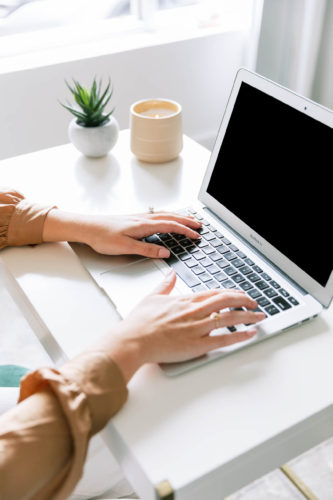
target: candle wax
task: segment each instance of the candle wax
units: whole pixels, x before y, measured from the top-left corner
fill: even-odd
[[[154,107],[156,108],[151,108],[147,110],[140,113],[140,115],[155,118],[161,118],[175,114],[175,111],[170,109],[164,108],[160,108]]]

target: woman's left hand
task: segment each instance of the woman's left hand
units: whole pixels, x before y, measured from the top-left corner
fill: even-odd
[[[143,238],[156,233],[175,233],[182,234],[191,239],[196,239],[200,236],[196,230],[201,227],[201,223],[190,216],[185,216],[169,212],[146,213],[134,215],[106,216],[86,216],[69,213],[56,209],[50,211],[45,221],[43,237],[44,241],[66,241],[86,243],[99,253],[112,255],[129,254],[135,254],[153,258],[166,258],[171,253],[165,247],[152,243],[142,241]]]

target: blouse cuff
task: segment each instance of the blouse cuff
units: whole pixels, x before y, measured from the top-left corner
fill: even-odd
[[[85,461],[89,438],[103,428],[111,417],[116,413],[125,402],[128,394],[125,381],[119,368],[105,353],[98,351],[91,351],[78,356],[58,370],[53,368],[42,368],[28,374],[21,380],[21,384],[19,402],[46,387],[50,388],[57,399],[69,426],[73,442],[73,455],[68,468],[55,497],[61,493],[61,498],[70,492],[81,476]],[[58,489],[60,484],[55,480]]]
[[[53,206],[47,206],[29,203],[27,200],[23,199],[15,206],[9,221],[7,240],[7,245],[12,246],[17,246],[42,243],[42,238],[44,222],[47,215],[50,210],[57,207]]]

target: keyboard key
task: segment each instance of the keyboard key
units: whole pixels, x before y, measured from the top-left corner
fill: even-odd
[[[232,278],[236,283],[240,283],[245,280],[244,276],[243,276],[240,274],[236,274],[232,276]]]
[[[233,333],[237,330],[235,326],[230,326],[226,328],[231,332],[229,333]]]
[[[271,298],[277,296],[278,294],[274,289],[270,288],[269,288],[265,290],[264,289],[264,293],[267,297]]]
[[[270,315],[275,315],[275,314],[279,313],[279,309],[277,309],[277,307],[273,305],[271,305],[269,306],[264,309],[266,313],[268,313]]]
[[[248,295],[253,299],[258,299],[256,298],[261,297],[261,293],[257,290],[255,289],[248,291]]]
[[[235,283],[233,281],[229,280],[226,280],[221,283],[221,284],[223,287],[227,289],[236,288]]]
[[[265,281],[261,280],[255,283],[257,287],[261,290],[263,290],[269,287],[269,286]]]
[[[170,233],[161,233],[158,235],[161,240],[167,240],[171,239]]]
[[[247,257],[248,256],[241,251],[239,250],[238,249],[237,254],[241,259],[246,259]]]
[[[178,245],[173,247],[172,248],[172,252],[176,254],[179,254],[184,252],[184,251],[183,247],[182,247]]]
[[[215,252],[209,255],[209,256],[214,262],[220,260],[222,258],[220,254],[219,253],[215,251]]]
[[[289,295],[289,294],[285,289],[281,288],[279,290],[280,294],[284,296],[284,297],[288,297]]]
[[[207,219],[202,218],[201,221],[203,225],[208,226],[210,224],[209,221],[205,220]]]
[[[243,282],[239,284],[240,288],[241,288],[245,291],[247,291],[253,288],[253,286],[250,282],[246,281]]]
[[[274,298],[273,297],[273,302],[280,307],[280,310],[281,308],[283,312],[284,311],[290,308],[291,308],[291,306],[283,297],[279,296],[278,296]]]
[[[258,274],[254,273],[251,273],[247,275],[247,279],[253,283],[260,280],[260,278]]]
[[[244,261],[239,258],[236,258],[233,262],[233,266],[235,266],[237,268],[244,266]]]
[[[204,272],[205,271],[203,267],[199,265],[192,267],[191,270],[191,271],[195,273],[197,275],[198,275]]]
[[[236,259],[236,255],[232,252],[228,252],[224,254],[224,258],[225,258],[229,261],[231,261],[235,259]]]
[[[191,270],[186,267],[183,262],[179,261],[173,254],[169,258],[165,259],[164,259],[167,264],[174,269],[177,275],[190,287],[196,286],[197,285],[201,283],[197,276],[192,273]]]
[[[183,247],[187,248],[193,246],[193,241],[187,238],[181,241],[183,242],[181,243]]]
[[[225,253],[229,252],[229,247],[226,246],[222,244],[222,245],[217,247],[217,251],[221,254],[225,254]]]
[[[253,268],[255,272],[260,273],[264,272],[263,271],[259,266],[255,265]]]
[[[240,272],[245,275],[247,275],[253,272],[253,269],[251,267],[244,265],[246,266],[244,266],[240,268]]]
[[[189,260],[185,261],[186,267],[187,265],[190,269],[191,268],[197,265],[197,262],[192,256]]]
[[[223,241],[226,245],[230,245],[231,243],[232,242],[225,237],[222,238]]]
[[[173,235],[174,239],[177,239],[175,240],[180,241],[186,239],[186,236],[182,234],[175,234]]]
[[[216,262],[216,263],[221,269],[225,269],[224,268],[229,266],[229,262],[223,258]]]
[[[218,230],[213,226],[211,224],[207,227],[211,230],[209,231],[215,232]]]
[[[236,269],[231,266],[224,268],[224,272],[229,276],[231,276],[237,273]]]
[[[220,288],[220,284],[216,281],[214,280],[212,280],[205,283],[205,285],[210,289],[215,289]]]
[[[227,275],[224,272],[220,271],[218,273],[214,275],[214,277],[216,280],[220,282],[225,280],[227,279]]]
[[[187,260],[191,258],[191,255],[186,252],[180,254],[178,254],[178,258],[183,261]]]
[[[210,232],[209,231],[207,228],[208,227],[203,226],[202,227],[197,230],[197,231],[200,235],[204,235]]]
[[[297,306],[295,305],[299,305],[299,303],[294,297],[290,296],[289,298],[288,296],[288,299],[291,304]]]
[[[212,279],[210,274],[208,274],[205,270],[205,272],[199,275],[200,279],[205,283],[211,280]]]
[[[237,252],[239,251],[238,247],[233,244],[229,245],[229,247],[232,251]]]
[[[280,286],[276,281],[272,280],[270,282],[270,286],[274,287],[275,289],[279,289],[280,287]]]
[[[199,248],[196,246],[194,246],[193,243],[191,247],[186,247],[186,250],[191,254],[193,254],[199,251]]]
[[[210,243],[214,248],[216,248],[222,245],[222,242],[218,239],[214,238],[216,239],[211,240]]]
[[[177,246],[179,246],[177,241],[176,241],[172,239],[172,240],[169,241],[169,240],[164,241],[165,245],[169,248],[171,249]]]
[[[199,251],[193,254],[193,256],[196,260],[200,260],[206,257],[204,253],[203,252],[199,250]]]
[[[255,264],[250,258],[245,258],[244,261],[247,265],[252,266]]]
[[[270,281],[272,279],[267,273],[263,272],[261,275],[261,278],[267,280],[265,281]]]
[[[202,266],[206,267],[211,265],[212,263],[211,259],[210,259],[207,257],[204,258],[206,259],[201,260],[200,263]]]
[[[221,232],[217,231],[215,233],[215,237],[221,239],[223,238],[223,234]]]
[[[214,239],[215,239],[215,235],[210,232],[208,232],[202,236],[207,240],[205,241],[210,241]]]
[[[209,246],[203,248],[203,252],[208,255],[214,253],[215,251],[213,247]]]
[[[202,240],[198,242],[196,246],[199,248],[203,248],[207,246],[208,246],[208,242],[203,239]]]
[[[261,297],[256,299],[259,305],[263,307],[269,305],[270,303],[270,301],[265,297]]]
[[[219,272],[221,270],[214,264],[211,265],[206,268],[206,272],[207,271],[211,274],[215,274]]]

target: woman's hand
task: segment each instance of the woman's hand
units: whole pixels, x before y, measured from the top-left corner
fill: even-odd
[[[171,232],[185,235],[193,240],[199,237],[197,230],[202,224],[190,216],[184,216],[173,213],[163,212],[118,216],[86,216],[64,212],[56,209],[49,211],[44,224],[43,241],[66,241],[86,243],[99,253],[112,255],[127,254],[135,254],[153,258],[167,258],[170,254],[169,250],[156,244],[140,241],[145,237],[157,233]]]
[[[251,311],[259,305],[243,292],[235,290],[215,290],[183,296],[169,296],[176,282],[176,275],[172,270],[158,289],[143,300],[124,321],[118,324],[116,329],[106,340],[110,356],[120,367],[127,381],[142,364],[149,362],[171,362],[182,361],[197,357],[211,350],[247,340],[256,334],[256,329],[250,328],[228,334],[209,335],[215,329],[218,323],[219,327],[255,323],[265,318],[265,314]],[[211,317],[212,313],[221,311],[217,319]]]

